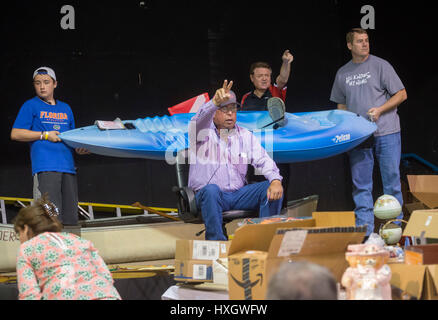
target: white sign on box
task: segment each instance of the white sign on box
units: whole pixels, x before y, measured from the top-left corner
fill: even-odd
[[[296,230],[292,231],[287,231],[284,235],[280,248],[278,252],[278,257],[286,257],[292,255],[299,254],[301,250],[307,236],[307,230]]]
[[[193,254],[192,259],[199,260],[217,260],[219,257],[220,251],[218,250],[222,250],[222,253],[226,253],[226,246],[224,245],[220,247],[220,243],[219,242],[211,241],[197,241],[197,240],[193,242]]]
[[[206,280],[207,278],[207,265],[204,265],[197,264],[193,265],[193,279],[196,280]]]

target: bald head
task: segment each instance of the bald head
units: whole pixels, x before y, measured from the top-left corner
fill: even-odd
[[[268,285],[267,300],[337,300],[337,290],[336,281],[330,271],[326,268],[319,265],[303,261],[301,262],[286,262],[281,265],[277,271],[271,278]]]

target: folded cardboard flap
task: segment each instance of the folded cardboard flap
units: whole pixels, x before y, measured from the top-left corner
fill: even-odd
[[[422,192],[421,193],[417,192],[413,193],[413,194],[418,200],[429,208],[431,209],[438,208],[438,193]]]
[[[438,237],[438,210],[415,210],[411,215],[409,220],[403,233],[404,236],[417,237],[421,237],[437,239]]]
[[[279,223],[244,225],[236,230],[229,249],[229,255],[242,251],[251,250],[268,251],[269,249],[270,243],[275,233],[278,228],[307,227],[311,227],[315,226],[315,219],[304,219],[302,220],[298,220]]]
[[[244,225],[236,230],[231,244],[229,250],[229,255],[246,250],[252,250],[269,251],[270,243],[278,228],[291,228],[334,227],[332,226],[341,227],[355,226],[355,216],[354,211],[345,211],[341,212],[312,212],[313,219],[305,219],[279,223],[265,224]]]
[[[214,259],[212,269],[213,267],[213,283],[217,284],[218,285],[223,285],[226,289],[228,286],[228,259],[221,258],[216,260],[215,261]]]
[[[438,285],[438,265],[436,264],[432,265],[429,265],[427,266],[431,281],[433,282],[433,286],[435,291],[434,294],[438,299],[438,291],[437,293]]]
[[[282,259],[286,258],[292,261],[309,261],[326,267],[332,272],[337,281],[341,280],[342,275],[348,266],[348,263],[345,257],[348,245],[361,243],[365,235],[366,231],[365,227],[332,227],[330,228],[312,228],[290,229],[278,229],[276,234],[273,238],[268,254],[268,259]],[[273,273],[274,269],[268,271],[268,278]],[[305,232],[300,235],[299,232]]]
[[[354,211],[339,211],[334,212],[313,212],[312,215],[315,221],[317,227],[330,227],[334,226],[339,227],[346,227],[355,225],[355,216]]]
[[[288,232],[292,232],[304,231],[306,234],[301,244],[296,242],[291,245],[289,244],[290,249],[288,256],[296,254],[303,256],[322,255],[342,252],[343,256],[347,250],[348,245],[360,243],[363,239],[365,232],[365,228],[357,228],[353,227],[349,228],[335,227],[331,228],[324,228],[278,229],[271,243],[268,253],[268,258],[275,258],[281,256],[280,252],[285,250],[284,247],[288,245],[286,235]],[[297,247],[295,251],[294,246]]]
[[[434,255],[430,256],[426,252],[436,252],[436,245],[426,245],[422,246],[412,246],[406,248],[406,256],[405,263],[389,264],[392,272],[391,284],[412,296],[424,300],[438,300],[438,264],[426,264],[429,263],[435,263],[436,259]],[[417,263],[421,260],[421,264]]]
[[[314,213],[312,219],[280,223],[253,225],[247,225],[237,229],[229,250],[229,291],[230,299],[264,299],[269,279],[283,261],[309,261],[327,267],[339,282],[348,264],[345,258],[345,253],[349,244],[356,244],[361,242],[365,235],[365,227],[355,227],[354,212],[327,212],[323,213]]]
[[[402,264],[389,264],[392,274],[391,281],[391,285],[396,287],[407,293],[411,296],[415,297],[419,299],[422,298],[426,272],[427,266],[419,265],[409,265],[401,263]]]
[[[436,263],[437,261],[434,251],[436,252],[437,246],[433,244],[407,247],[405,253],[405,263],[399,264],[390,264],[392,275],[391,284],[412,296],[421,299],[429,300],[438,298],[437,287],[438,289],[438,264],[427,264],[430,263]],[[403,234],[405,236],[420,238],[422,237],[426,238],[428,242],[438,238],[438,210],[415,210],[411,215]]]
[[[410,192],[421,202],[424,203],[427,207],[432,209],[438,207],[438,175],[407,175]]]

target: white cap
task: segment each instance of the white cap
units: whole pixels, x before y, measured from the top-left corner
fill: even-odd
[[[36,69],[33,74],[33,77],[34,79],[37,74],[48,74],[50,76],[56,81],[56,76],[54,70],[48,67],[40,67]]]

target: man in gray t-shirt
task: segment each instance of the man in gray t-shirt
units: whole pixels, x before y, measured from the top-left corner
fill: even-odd
[[[376,122],[378,128],[374,135],[374,143],[361,146],[349,152],[350,163],[353,183],[353,199],[355,203],[356,221],[357,225],[368,225],[367,236],[374,231],[373,200],[372,196],[374,153],[379,163],[384,192],[397,198],[401,205],[403,204],[400,182],[400,171],[399,171],[401,152],[400,123],[396,108],[407,99],[407,93],[400,79],[391,65],[386,61],[370,54],[369,40],[367,32],[362,29],[356,28],[347,33],[347,46],[352,54],[352,60],[338,70],[332,89],[330,100],[337,103],[338,109],[348,110]],[[402,218],[402,212],[398,218]]]

